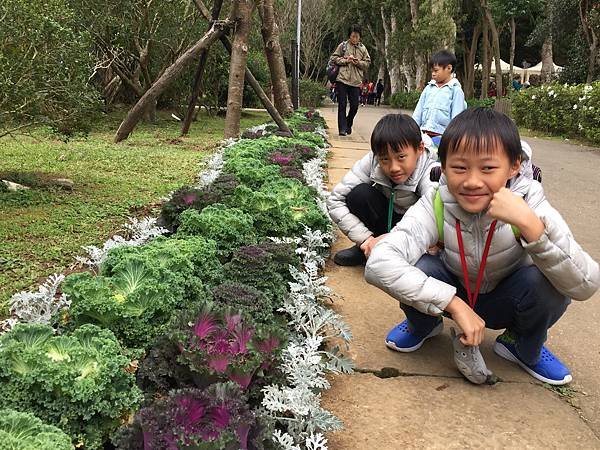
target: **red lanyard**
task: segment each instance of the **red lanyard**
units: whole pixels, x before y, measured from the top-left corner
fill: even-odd
[[[492,239],[494,234],[497,221],[495,220],[491,223],[490,228],[488,233],[476,282],[474,295],[472,295],[470,287],[466,258],[460,222],[457,218],[456,223],[456,231],[463,274],[465,287],[467,294],[470,307],[474,309],[476,303],[484,273],[485,268]]]

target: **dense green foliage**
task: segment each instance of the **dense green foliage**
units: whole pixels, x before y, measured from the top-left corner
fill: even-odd
[[[314,81],[307,79],[302,79],[299,84],[300,94],[300,103],[303,107],[316,108],[320,107],[324,99],[328,93],[327,89],[323,83],[318,81]]]
[[[32,414],[14,411],[15,410],[0,410],[0,448],[3,450],[73,450],[74,448],[68,435],[58,428],[44,423]]]
[[[38,122],[47,123],[62,132],[69,133],[76,129],[86,128],[90,115],[100,109],[99,94],[88,82],[95,61],[90,51],[92,43],[91,35],[81,26],[79,14],[71,6],[68,0],[47,0],[42,8],[37,4],[20,0],[3,0],[0,5],[0,123]]]
[[[513,112],[518,124],[532,129],[559,134],[565,136],[580,137],[599,145],[600,141],[600,81],[589,85],[567,85],[555,84],[534,88],[530,88],[513,97]]]
[[[47,423],[58,426],[72,437],[74,443],[91,450],[100,448],[110,433],[115,430],[123,418],[138,406],[142,393],[135,387],[133,374],[126,370],[130,364],[130,359],[123,354],[123,350],[111,331],[92,325],[84,325],[68,335],[53,336],[54,330],[48,325],[17,325],[12,331],[0,337],[0,382],[2,394],[0,398],[0,408],[9,408],[32,413]]]
[[[102,275],[93,276],[88,272],[70,275],[65,281],[63,289],[72,302],[69,312],[62,321],[64,327],[71,330],[85,323],[94,323],[109,329],[127,346],[146,348],[153,339],[168,330],[168,322],[177,311],[190,306],[192,299],[205,293],[205,283],[212,284],[221,280],[221,266],[217,258],[215,242],[199,237],[186,239],[158,239],[144,247],[123,247],[112,250],[102,268]]]
[[[420,97],[421,91],[412,91],[408,92],[397,92],[393,94],[390,100],[390,106],[394,108],[407,109],[411,110],[415,108],[418,102]]]

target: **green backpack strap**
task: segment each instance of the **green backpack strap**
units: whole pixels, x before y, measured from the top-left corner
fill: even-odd
[[[435,194],[433,205],[436,224],[438,230],[439,242],[442,243],[444,242],[444,205],[438,188]],[[521,233],[518,227],[511,225],[511,227],[513,234],[518,241],[520,241]]]
[[[436,223],[438,231],[438,237],[439,242],[444,242],[444,207],[439,190],[437,188],[435,195],[433,204]]]

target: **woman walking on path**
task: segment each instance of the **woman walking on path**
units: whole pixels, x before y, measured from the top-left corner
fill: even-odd
[[[366,71],[370,63],[370,56],[365,46],[360,42],[361,34],[361,26],[354,24],[349,29],[348,36],[348,40],[340,43],[330,59],[331,63],[340,66],[336,81],[336,89],[338,100],[338,128],[340,136],[345,136],[351,134],[353,122],[359,106],[360,87]],[[350,108],[347,114],[346,109],[349,102]]]

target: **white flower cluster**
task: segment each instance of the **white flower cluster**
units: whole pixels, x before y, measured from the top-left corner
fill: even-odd
[[[315,199],[319,208],[328,214],[326,203],[326,200],[329,195],[324,180],[324,167],[326,166],[326,162],[328,147],[317,149],[317,157],[310,160],[304,163],[302,171],[303,177],[307,185],[315,189],[319,196]]]
[[[0,333],[8,331],[18,322],[27,323],[48,324],[55,313],[64,308],[69,308],[70,302],[65,294],[60,295],[57,299],[57,291],[65,276],[61,274],[53,274],[48,278],[46,282],[39,287],[38,292],[30,292],[24,291],[14,294],[10,300],[10,309],[11,317],[5,321],[3,325],[0,325],[1,330]]]
[[[329,382],[325,377],[325,372],[352,373],[352,362],[343,356],[339,346],[327,348],[329,341],[337,340],[346,346],[351,337],[351,332],[340,316],[322,303],[333,297],[332,290],[325,285],[326,278],[319,275],[326,262],[321,250],[328,248],[332,238],[332,234],[311,230],[307,228],[296,251],[300,255],[303,271],[290,266],[290,272],[294,280],[290,285],[290,294],[281,310],[292,318],[289,324],[295,332],[295,337],[283,352],[281,369],[286,374],[287,386],[271,385],[263,389],[264,397],[262,405],[273,419],[286,427],[286,432],[276,431],[273,436],[274,441],[286,450],[317,449],[326,449],[326,440],[321,433],[340,429],[343,425],[337,418],[320,406],[321,395],[318,390],[330,388]]]
[[[108,252],[112,249],[123,246],[139,246],[146,243],[155,238],[168,232],[169,231],[156,225],[157,218],[144,217],[141,221],[136,218],[129,218],[130,223],[123,225],[127,231],[126,237],[115,235],[104,243],[102,248],[94,246],[84,246],[83,249],[88,253],[88,257],[79,256],[75,258],[77,261],[84,264],[93,269],[98,269],[106,259]]]

